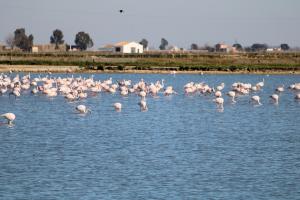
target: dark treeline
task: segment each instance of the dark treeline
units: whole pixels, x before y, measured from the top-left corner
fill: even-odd
[[[253,45],[245,47],[238,43],[233,44],[232,46],[220,44],[217,44],[214,46],[205,45],[204,47],[201,47],[194,43],[192,43],[190,49],[193,50],[205,50],[209,52],[229,52],[225,50],[229,49],[230,52],[230,49],[241,52],[261,52],[268,51],[270,48],[270,51],[286,51],[290,50],[290,46],[289,45],[284,43],[279,45],[278,47],[274,48],[269,47],[269,45],[265,44],[258,43],[254,43]],[[222,46],[226,46],[226,48],[224,47]]]
[[[201,46],[195,43],[192,43],[189,50],[196,51],[198,50],[210,52],[253,52],[276,51],[286,51],[290,50],[290,46],[285,43],[280,44],[277,48],[270,48],[267,44],[263,43],[255,43],[251,46],[243,47],[240,43],[236,43],[231,46],[225,44],[219,43],[213,46],[207,45]],[[16,47],[24,51],[30,52],[33,46],[34,42],[34,36],[31,34],[27,35],[24,28],[19,28],[14,31],[14,34],[8,35],[5,41],[7,45],[10,49],[14,49]],[[89,34],[83,31],[79,31],[75,36],[74,42],[76,48],[82,51],[86,50],[94,45],[93,41]],[[66,45],[67,50],[71,48],[71,45],[65,44],[63,32],[59,29],[55,29],[50,37],[50,44],[54,44],[57,50],[59,45]],[[174,46],[169,46],[168,39],[162,38],[159,46],[159,50],[183,50],[183,48],[178,48]],[[143,38],[139,43],[143,46],[146,51],[149,43],[147,39]]]
[[[23,51],[31,51],[31,49],[34,43],[33,42],[34,38],[32,34],[28,36],[26,35],[25,28],[20,28],[15,30],[14,34],[11,34],[7,36],[6,40],[6,44],[13,50],[15,46]],[[77,33],[75,37],[74,42],[79,49],[82,50],[93,47],[93,41],[89,34],[82,31]],[[62,31],[60,29],[56,29],[56,31],[55,29],[50,37],[50,44],[55,44],[55,48],[58,49],[58,46],[61,45],[65,44],[66,46],[71,46],[65,43],[63,39],[64,36]]]

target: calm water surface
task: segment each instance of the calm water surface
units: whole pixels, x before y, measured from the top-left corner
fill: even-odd
[[[0,199],[6,200],[25,199],[80,199],[84,200],[93,199],[240,199],[300,199],[300,103],[294,100],[295,93],[287,89],[280,96],[279,105],[270,104],[269,97],[280,84],[288,85],[300,81],[300,76],[294,75],[176,75],[116,74],[100,74],[93,78],[103,80],[112,76],[113,80],[131,79],[135,82],[143,78],[150,83],[164,78],[167,85],[172,85],[179,94],[174,96],[154,98],[147,98],[149,112],[140,112],[138,104],[139,98],[134,95],[122,97],[118,94],[111,95],[103,92],[98,95],[79,102],[68,103],[63,97],[48,98],[40,95],[34,96],[28,93],[15,100],[7,95],[0,96],[0,113],[12,112],[17,116],[14,127],[0,126]],[[236,104],[231,104],[229,98],[225,97],[224,111],[219,113],[211,97],[198,95],[188,96],[183,95],[183,85],[190,81],[199,82],[204,81],[213,87],[225,82],[225,90],[227,92],[234,81],[248,82],[255,84],[263,79],[266,81],[263,90],[257,93],[261,98],[262,106],[249,105],[250,96],[239,97]],[[75,113],[74,109],[77,104],[84,104],[91,108],[92,113],[84,116]],[[115,112],[111,104],[116,102],[123,103],[123,112]],[[91,75],[81,74],[87,78]]]

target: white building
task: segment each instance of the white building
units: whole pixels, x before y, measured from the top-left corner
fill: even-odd
[[[267,48],[267,50],[265,51],[270,52],[278,52],[283,50],[280,48]]]
[[[32,46],[31,48],[31,52],[34,53],[38,53],[39,51],[38,47],[36,46]]]
[[[228,52],[226,53],[233,52],[233,53],[237,52],[237,51],[236,47],[231,46],[226,44],[220,43],[219,43],[215,45],[216,51],[219,52]]]
[[[143,45],[140,44],[136,42],[132,42],[122,41],[124,42],[120,42],[113,45],[107,45],[102,48],[98,49],[102,51],[107,51],[117,53],[143,53]]]
[[[169,46],[166,48],[170,51],[174,51],[177,52],[182,50],[178,47],[176,46],[175,46]]]

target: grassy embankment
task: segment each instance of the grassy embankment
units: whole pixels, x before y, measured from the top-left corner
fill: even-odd
[[[99,52],[75,52],[53,53],[36,53],[0,52],[0,64],[5,65],[28,65],[51,66],[79,66],[81,70],[117,71],[143,70],[160,71],[176,70],[177,71],[203,71],[238,72],[256,72],[273,71],[300,72],[300,53],[296,52],[282,53],[247,53],[231,54],[209,53],[170,53],[132,54],[106,54]]]

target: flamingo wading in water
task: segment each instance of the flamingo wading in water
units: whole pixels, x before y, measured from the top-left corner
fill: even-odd
[[[84,105],[78,105],[76,108],[76,110],[83,114],[90,112],[92,111],[89,109]]]
[[[15,114],[11,113],[4,113],[6,114],[2,114],[1,117],[2,117],[6,119],[7,119],[9,125],[11,125],[15,119],[16,118]]]
[[[117,103],[114,104],[114,107],[116,111],[121,111],[122,107],[122,104],[117,102]]]
[[[275,104],[278,104],[279,102],[279,96],[276,94],[274,94],[269,97],[273,100],[274,100]]]
[[[257,103],[258,105],[262,105],[260,102],[260,97],[256,95],[254,96],[252,96],[251,99],[252,101]]]

